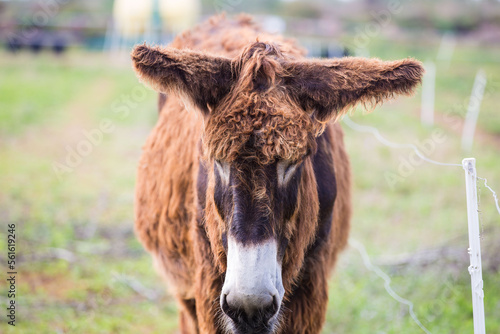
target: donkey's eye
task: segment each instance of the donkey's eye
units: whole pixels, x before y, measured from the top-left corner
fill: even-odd
[[[228,163],[226,162],[215,160],[215,167],[220,178],[222,182],[223,183],[227,185],[229,183],[230,171],[230,167]]]
[[[300,164],[301,163],[296,162],[292,162],[283,160],[277,163],[277,168],[278,184],[282,186],[287,184],[293,176],[294,175],[297,168]]]

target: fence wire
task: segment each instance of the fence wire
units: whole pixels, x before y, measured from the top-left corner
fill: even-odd
[[[487,179],[483,178],[478,176],[477,179],[484,181],[484,186],[491,192],[495,202],[496,208],[499,214],[500,214],[500,209],[498,197],[496,193],[487,183]]]
[[[432,334],[420,321],[414,312],[414,304],[410,301],[400,296],[392,289],[391,284],[391,278],[377,266],[373,265],[367,253],[365,248],[362,243],[358,241],[351,238],[349,241],[349,245],[357,250],[360,254],[363,260],[363,262],[366,268],[374,273],[385,281],[384,287],[388,294],[394,299],[400,303],[408,306],[409,313],[411,317],[418,326],[427,334]]]
[[[349,242],[350,246],[356,248],[361,255],[366,268],[374,273],[385,281],[384,287],[388,294],[397,301],[408,306],[409,313],[414,322],[427,334],[431,334],[429,330],[420,322],[414,311],[414,306],[412,302],[399,296],[390,286],[391,278],[379,268],[372,264],[364,246],[356,240],[350,239]],[[382,144],[391,148],[408,148],[413,150],[415,154],[425,161],[433,164],[442,166],[463,167],[463,164],[445,163],[436,161],[427,157],[420,152],[416,145],[412,144],[403,144],[391,142],[382,136],[378,129],[374,127],[357,124],[347,115],[345,115],[342,122],[355,131],[366,133],[370,133]],[[492,194],[498,212],[500,215],[500,209],[498,197],[496,193],[487,183],[487,179],[477,176],[476,178],[484,181],[484,185]]]
[[[429,158],[422,154],[419,150],[416,145],[412,144],[405,144],[395,143],[388,140],[382,136],[378,129],[375,128],[375,127],[363,125],[358,124],[351,119],[348,115],[345,115],[342,122],[352,129],[358,132],[369,133],[373,134],[376,139],[381,143],[386,146],[393,148],[408,148],[413,150],[417,156],[418,156],[423,160],[436,165],[444,166],[448,166],[463,167],[462,164],[446,163],[436,161]],[[487,183],[487,179],[477,176],[477,179],[484,181],[484,185],[492,194],[498,213],[500,214],[500,207],[498,197],[496,193]]]
[[[417,147],[413,144],[401,144],[392,142],[384,138],[376,128],[370,126],[360,125],[351,120],[351,119],[348,115],[344,115],[343,122],[352,129],[359,132],[372,133],[378,141],[387,146],[393,148],[409,148],[413,150],[421,159],[430,163],[443,166],[455,166],[462,167],[462,164],[443,163],[430,159],[422,154]]]

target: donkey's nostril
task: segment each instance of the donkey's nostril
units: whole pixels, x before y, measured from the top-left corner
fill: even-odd
[[[271,307],[271,311],[273,312],[273,315],[278,312],[279,308],[280,308],[280,304],[279,300],[276,295],[273,295],[273,299]]]
[[[224,313],[226,313],[228,315],[229,312],[231,311],[229,306],[227,302],[227,294],[222,294],[221,299],[221,307]]]

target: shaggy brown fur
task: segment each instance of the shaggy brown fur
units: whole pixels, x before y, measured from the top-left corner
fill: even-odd
[[[420,81],[423,71],[421,64],[413,59],[385,62],[376,59],[346,58],[330,60],[303,59],[304,52],[292,41],[264,33],[245,15],[233,21],[219,15],[176,38],[169,48],[137,46],[132,53],[134,67],[140,79],[169,97],[161,97],[159,120],[147,142],[139,165],[136,204],[136,232],[143,245],[152,255],[159,271],[167,280],[180,305],[180,324],[182,333],[225,333],[219,303],[226,265],[226,255],[222,239],[228,227],[214,204],[214,160],[232,163],[247,161],[260,168],[281,160],[303,164],[295,212],[286,224],[275,223],[289,241],[284,255],[282,274],[286,294],[279,333],[319,333],[324,322],[327,300],[327,281],[338,254],[346,246],[351,211],[349,160],[344,148],[342,131],[339,125],[333,122],[359,103],[373,106],[397,94],[409,94]],[[314,168],[319,158],[336,180],[336,196],[332,214],[327,220],[326,235],[321,236],[322,199],[318,193],[322,180],[317,180]],[[254,196],[263,203],[270,200],[256,178],[251,186]]]

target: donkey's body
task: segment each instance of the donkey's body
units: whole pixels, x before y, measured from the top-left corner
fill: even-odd
[[[162,58],[161,51],[138,47],[133,54],[136,69],[141,77],[162,92],[175,92],[166,98],[161,95],[159,121],[147,141],[139,166],[136,203],[136,231],[141,241],[154,258],[157,268],[165,277],[180,306],[182,333],[221,333],[233,331],[239,333],[319,333],[324,321],[327,302],[327,280],[338,254],[346,246],[351,212],[349,160],[344,148],[342,130],[336,122],[325,126],[326,120],[338,118],[343,107],[357,103],[346,100],[335,115],[323,115],[320,108],[336,110],[336,103],[314,105],[315,117],[303,111],[322,97],[301,95],[306,88],[297,89],[298,100],[285,98],[281,85],[297,87],[295,76],[290,77],[286,71],[265,76],[280,66],[274,59],[279,56],[284,62],[302,60],[302,50],[292,42],[262,33],[246,16],[232,22],[219,17],[201,25],[172,42],[172,48],[207,51],[214,55],[231,58],[242,56],[228,68],[218,64],[224,59],[214,58],[219,71],[203,68],[204,73],[214,74],[191,82],[189,75],[204,66],[204,54],[197,54],[192,68],[175,69],[174,73],[156,80],[156,74],[183,63],[176,61],[173,65]],[[272,252],[281,270],[272,281],[272,312],[267,316],[247,308],[248,304],[235,298],[236,285],[248,291],[262,287],[242,281],[237,275],[253,275],[234,260],[247,251],[257,255],[243,258],[244,266],[252,266],[252,258],[264,265]],[[215,87],[203,99],[196,90],[199,85],[211,85]],[[277,244],[271,253],[261,249],[256,251],[262,240],[274,240],[266,246]],[[249,72],[251,87],[233,76]],[[299,162],[287,166],[285,172],[280,172],[280,160]],[[292,199],[279,197],[282,192],[292,192],[290,183],[296,189]],[[239,82],[230,89],[218,89],[225,81]],[[242,190],[227,200],[227,189]],[[216,73],[229,70],[231,79],[226,79]],[[361,101],[365,92],[358,93],[346,92]],[[245,199],[246,190],[250,199],[242,206],[239,202]],[[379,96],[367,96],[365,100],[373,99],[379,102]],[[291,202],[291,208],[279,206],[283,203]],[[261,42],[242,50],[257,39]],[[279,44],[279,52],[268,46]],[[167,80],[180,80],[178,84],[172,84]],[[290,166],[301,171],[287,171]],[[406,94],[411,87],[399,90]],[[282,189],[273,193],[273,187]],[[226,205],[233,205],[227,212]]]

